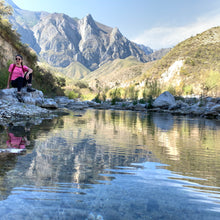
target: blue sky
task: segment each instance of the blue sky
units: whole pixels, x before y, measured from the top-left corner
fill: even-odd
[[[178,43],[187,38],[202,32],[214,26],[220,26],[220,0],[51,0],[38,0],[34,1],[26,0],[13,0],[20,8],[33,11],[43,11],[64,13],[72,17],[77,17],[80,19],[89,14],[97,21],[111,27],[118,27],[122,34],[132,41],[149,46],[153,49],[165,48],[174,46]]]

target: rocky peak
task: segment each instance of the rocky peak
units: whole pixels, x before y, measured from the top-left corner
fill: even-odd
[[[91,36],[92,35],[97,35],[99,34],[99,30],[100,30],[98,27],[90,14],[88,14],[88,15],[79,21],[79,31],[82,37],[82,41],[84,41],[88,40]]]
[[[97,26],[95,23],[95,22],[91,14],[89,14],[83,18],[80,22],[81,23],[85,24],[83,25],[88,25],[94,28],[98,27]]]
[[[112,29],[111,35],[111,39],[114,40],[118,40],[123,37],[123,36],[117,27],[116,27]]]
[[[36,24],[32,26],[31,25],[27,18],[28,16],[27,11],[20,9],[19,12],[13,15],[12,24],[15,24],[16,28],[21,35],[22,43],[28,43],[38,54],[38,55],[51,65],[57,67],[66,67],[75,62],[79,62],[90,70],[95,70],[101,65],[109,60],[113,60],[118,58],[122,59],[132,55],[143,61],[147,61],[144,53],[139,48],[137,45],[131,42],[122,35],[118,28],[111,28],[97,22],[93,18],[91,14],[89,14],[83,18],[78,20],[70,17],[67,15],[59,13],[47,14],[38,14],[31,11],[30,16],[35,18]],[[20,21],[22,19],[29,25],[24,29],[25,24],[18,28],[19,22],[13,22],[14,21]]]

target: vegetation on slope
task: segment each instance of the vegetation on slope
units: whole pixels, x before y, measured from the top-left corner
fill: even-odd
[[[220,93],[220,85],[219,81],[220,71],[220,27],[214,27],[202,33],[188,39],[180,43],[175,47],[166,55],[162,59],[155,63],[153,67],[146,72],[142,79],[149,77],[153,78],[157,80],[160,79],[161,75],[168,70],[168,69],[175,61],[180,60],[185,61],[179,73],[179,78],[182,82],[177,86],[173,85],[171,80],[168,85],[162,89],[167,89],[172,87],[172,91],[174,94],[181,95],[187,94],[206,95],[218,96]]]
[[[170,91],[173,95],[182,96],[180,95],[220,96],[220,82],[219,78],[220,74],[220,27],[215,27],[188,39],[180,43],[176,46],[160,60],[144,64],[142,63],[130,63],[131,65],[128,69],[126,65],[118,65],[122,62],[127,62],[131,60],[114,61],[120,63],[119,64],[112,62],[96,71],[86,78],[99,83],[99,87],[103,88],[103,82],[111,82],[113,87],[105,93],[104,89],[98,91],[97,97],[101,99],[110,97],[111,98],[122,99],[126,98],[135,99],[143,99],[147,100],[153,97],[157,97],[162,92],[166,90]],[[172,72],[172,68],[177,61],[182,61],[181,69],[173,72],[173,77],[169,76],[169,71]],[[168,81],[164,75],[167,74],[170,78]]]
[[[3,40],[11,45],[12,48],[19,54],[24,55],[26,61],[30,67],[34,70],[34,75],[33,73],[34,78],[33,83],[34,87],[42,91],[46,94],[51,95],[64,95],[64,92],[62,88],[65,84],[65,79],[61,77],[56,77],[49,71],[44,69],[37,66],[37,56],[28,46],[21,43],[19,34],[14,30],[13,31],[12,26],[7,19],[8,15],[12,14],[12,9],[10,6],[6,6],[4,1],[0,0],[0,35]],[[0,70],[0,88],[2,89],[6,88],[7,84],[8,76],[8,67],[13,61],[11,56],[10,58],[6,57],[4,48],[2,46],[0,49],[0,66],[3,66]],[[3,59],[8,59],[7,65],[4,65]]]

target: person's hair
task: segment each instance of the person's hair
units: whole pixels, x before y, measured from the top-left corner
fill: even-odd
[[[23,56],[19,54],[18,54],[14,57],[20,57],[23,61]]]

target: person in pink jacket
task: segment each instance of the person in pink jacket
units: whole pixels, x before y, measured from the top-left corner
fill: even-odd
[[[12,87],[17,88],[17,97],[20,102],[24,101],[23,100],[21,94],[21,88],[26,86],[27,84],[27,92],[33,92],[36,90],[32,88],[32,74],[33,70],[30,68],[24,65],[23,64],[23,57],[20,55],[16,55],[15,61],[16,60],[15,64],[10,64],[8,71],[9,71],[9,75],[8,79],[7,88],[9,88],[10,81],[12,86]]]

